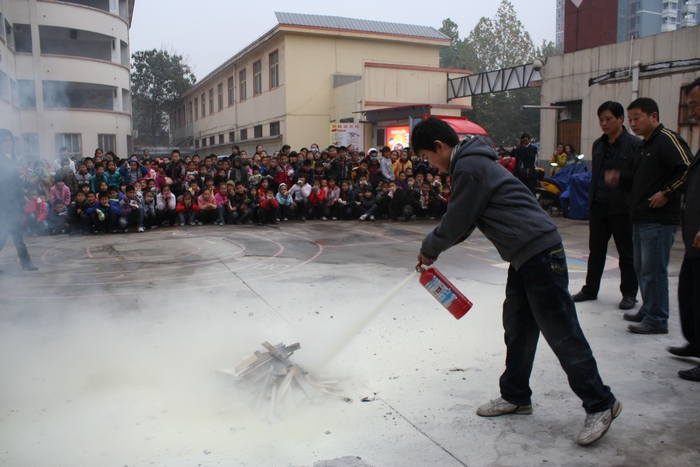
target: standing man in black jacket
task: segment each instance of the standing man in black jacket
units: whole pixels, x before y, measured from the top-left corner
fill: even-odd
[[[630,217],[633,227],[634,264],[644,304],[636,314],[626,313],[623,319],[636,323],[628,326],[628,331],[639,334],[667,334],[669,311],[668,278],[668,265],[671,250],[681,218],[681,197],[692,155],[685,141],[677,134],[665,128],[659,121],[659,111],[657,103],[649,98],[639,98],[631,103],[627,109],[631,129],[644,139],[640,157],[636,159],[631,178],[616,170],[606,171],[606,182],[611,186],[623,186],[631,189],[630,208]]]
[[[683,347],[672,347],[668,349],[671,354],[683,357],[693,357],[700,358],[700,151],[698,151],[687,172],[687,188],[685,196],[685,207],[683,215],[683,226],[682,230],[685,247],[685,254],[679,276],[678,298],[682,332],[688,343]],[[700,77],[686,88],[687,103],[690,116],[700,122]],[[700,382],[700,365],[690,369],[678,371],[679,376],[683,379]]]
[[[620,289],[623,298],[619,305],[619,309],[628,310],[634,308],[638,287],[637,279],[634,268],[634,257],[632,235],[632,226],[629,216],[629,194],[617,187],[610,187],[605,182],[605,173],[610,170],[616,170],[629,175],[634,165],[634,160],[640,156],[641,140],[627,132],[623,124],[624,118],[624,108],[619,102],[607,101],[600,106],[597,112],[600,126],[604,134],[593,143],[592,154],[592,177],[589,195],[590,210],[589,225],[589,252],[586,282],[581,291],[573,296],[575,302],[596,300],[605,264],[608,245],[611,235],[614,239],[619,257],[619,264],[621,280]]]
[[[516,150],[516,164],[513,173],[514,176],[522,181],[534,196],[536,190],[537,182],[536,167],[537,149],[529,143],[531,139],[529,134],[525,133],[521,135],[520,146]]]

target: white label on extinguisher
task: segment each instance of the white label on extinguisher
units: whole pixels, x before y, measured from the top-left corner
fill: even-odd
[[[425,286],[425,287],[445,308],[449,308],[450,305],[456,300],[457,296],[437,277],[433,277]]]

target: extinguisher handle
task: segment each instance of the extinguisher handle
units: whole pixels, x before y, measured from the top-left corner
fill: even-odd
[[[420,261],[416,266],[415,268],[416,272],[421,273],[425,270],[425,269]]]

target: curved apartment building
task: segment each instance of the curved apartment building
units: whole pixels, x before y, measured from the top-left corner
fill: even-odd
[[[0,0],[0,128],[8,128],[16,137],[16,156],[53,161],[60,147],[65,146],[78,158],[92,155],[96,148],[115,151],[121,158],[131,153],[131,110],[129,32],[135,0]]]

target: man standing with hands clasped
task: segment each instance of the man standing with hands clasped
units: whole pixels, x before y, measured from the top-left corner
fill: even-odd
[[[669,313],[668,266],[671,250],[681,218],[681,197],[692,155],[685,141],[677,134],[665,128],[659,121],[659,111],[657,103],[649,98],[638,98],[627,107],[630,128],[643,139],[640,156],[629,174],[618,170],[607,170],[606,183],[613,188],[618,186],[631,191],[630,204],[630,217],[633,227],[634,265],[642,296],[643,304],[637,314],[625,313],[623,318],[634,323],[628,326],[628,331],[639,334],[667,334]]]
[[[583,428],[577,439],[578,444],[588,445],[602,437],[608,430],[612,421],[620,414],[622,406],[601,379],[592,352],[579,324],[573,299],[568,291],[568,269],[562,241],[556,226],[528,189],[497,162],[497,156],[490,143],[480,136],[468,137],[461,142],[452,128],[443,121],[432,117],[418,123],[412,131],[411,146],[415,152],[452,177],[453,190],[447,210],[440,223],[423,241],[417,261],[428,266],[435,262],[440,254],[468,236],[477,228],[495,245],[504,260],[510,262],[503,313],[507,352],[506,369],[500,379],[500,397],[479,407],[476,414],[486,418],[509,414],[532,414],[530,378],[540,331],[556,355],[567,376],[571,388],[582,401],[587,414]]]
[[[636,158],[640,157],[641,140],[627,132],[623,124],[624,118],[624,107],[618,102],[607,101],[599,107],[597,113],[603,136],[595,141],[592,148],[592,178],[589,194],[590,206],[589,229],[589,252],[586,282],[581,291],[573,296],[575,302],[579,302],[597,299],[605,264],[608,244],[612,235],[618,252],[621,282],[620,289],[623,298],[619,305],[619,309],[628,310],[635,307],[638,284],[634,266],[632,231],[632,225],[630,221],[629,194],[618,188],[608,186],[605,181],[606,172],[612,170],[631,172]]]
[[[687,173],[687,186],[682,230],[685,247],[685,254],[679,276],[678,298],[682,332],[688,343],[683,347],[671,347],[667,350],[672,354],[681,357],[691,357],[700,358],[700,150],[693,160]],[[695,121],[700,121],[700,77],[686,87],[687,104],[690,115]],[[690,369],[677,372],[681,378],[692,381],[700,382],[700,365]]]

